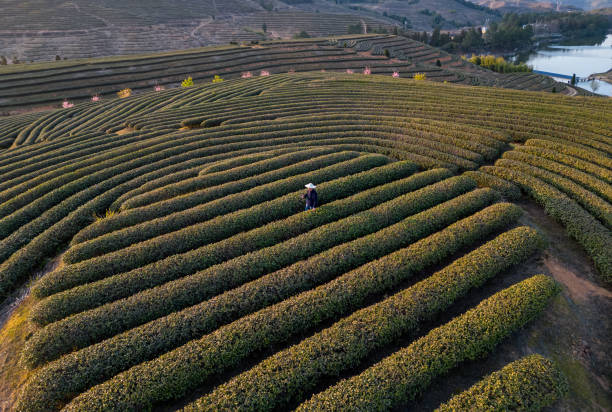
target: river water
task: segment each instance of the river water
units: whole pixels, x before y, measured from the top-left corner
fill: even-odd
[[[594,45],[588,45],[570,46],[558,45],[548,46],[529,55],[526,63],[531,66],[536,70],[567,75],[570,76],[575,73],[577,77],[586,78],[592,74],[605,72],[612,69],[612,34],[609,34],[602,43]],[[595,81],[595,87],[592,87],[592,82],[584,82],[577,83],[577,86],[602,95],[612,96],[612,84],[601,81]],[[567,82],[567,79],[556,79],[560,81]]]

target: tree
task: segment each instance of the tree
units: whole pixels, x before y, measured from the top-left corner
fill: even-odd
[[[385,57],[389,58],[390,57],[390,53],[389,49],[384,49],[384,53]]]
[[[430,44],[431,45],[436,47],[440,46],[440,28],[438,27],[436,27],[433,32],[431,37]]]
[[[572,76],[571,80],[571,84],[573,87],[576,83],[576,75],[575,72]]]
[[[265,34],[267,31],[267,24],[265,23],[262,24],[262,29]]]
[[[189,77],[183,80],[181,84],[182,87],[185,88],[191,87],[194,85],[193,80],[191,76],[189,76]]]
[[[0,65],[7,65],[7,60],[5,56],[0,56]]]
[[[441,62],[438,58],[436,61],[436,66],[441,67]]]
[[[58,55],[56,55],[55,58],[56,61],[60,61],[61,59],[62,58]]]

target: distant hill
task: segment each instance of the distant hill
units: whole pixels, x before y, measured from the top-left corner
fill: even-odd
[[[474,0],[475,3],[497,10],[511,11],[528,9],[537,10],[552,10],[556,9],[556,1],[538,0]],[[612,3],[610,0],[562,0],[561,5],[562,10],[574,9],[591,10],[606,7],[610,7]]]
[[[488,19],[497,19],[497,13],[464,0],[426,0],[351,2],[320,0],[179,0],[175,1],[165,0],[70,0],[3,0],[0,16],[0,56],[4,56],[8,63],[96,57],[168,51],[235,42],[249,42],[293,37],[300,34],[312,37],[342,35],[352,32],[392,31],[394,26],[430,31],[435,24],[447,29],[482,24]]]

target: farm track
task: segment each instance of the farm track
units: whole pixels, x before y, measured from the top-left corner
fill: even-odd
[[[33,284],[27,322],[32,331],[19,354],[23,374],[30,374],[17,397],[16,410],[120,410],[184,406],[185,410],[260,408],[340,409],[348,404],[365,410],[408,404],[438,378],[478,356],[495,355],[495,347],[542,313],[561,288],[549,277],[528,272],[481,300],[473,301],[490,282],[503,282],[507,273],[523,270],[523,263],[540,257],[546,241],[513,201],[529,196],[562,225],[593,262],[600,286],[612,282],[612,166],[611,103],[604,99],[400,79],[373,75],[313,72],[272,75],[148,93],[45,113],[6,117],[0,130],[8,148],[0,156],[0,294],[4,300],[22,286],[45,261],[67,247],[59,265]],[[527,359],[544,368],[528,388],[535,402],[553,403],[566,389],[556,367],[541,359]],[[322,202],[314,211],[303,212],[302,188],[312,180]],[[524,364],[514,363],[490,379],[499,379]],[[466,306],[471,302],[455,319],[446,319],[447,311]],[[414,374],[397,373],[408,366]],[[387,37],[375,41],[385,46]]]

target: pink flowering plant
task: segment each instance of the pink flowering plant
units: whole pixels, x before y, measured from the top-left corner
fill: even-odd
[[[62,108],[70,108],[74,107],[74,104],[68,101],[69,100],[64,100],[62,103]]]

